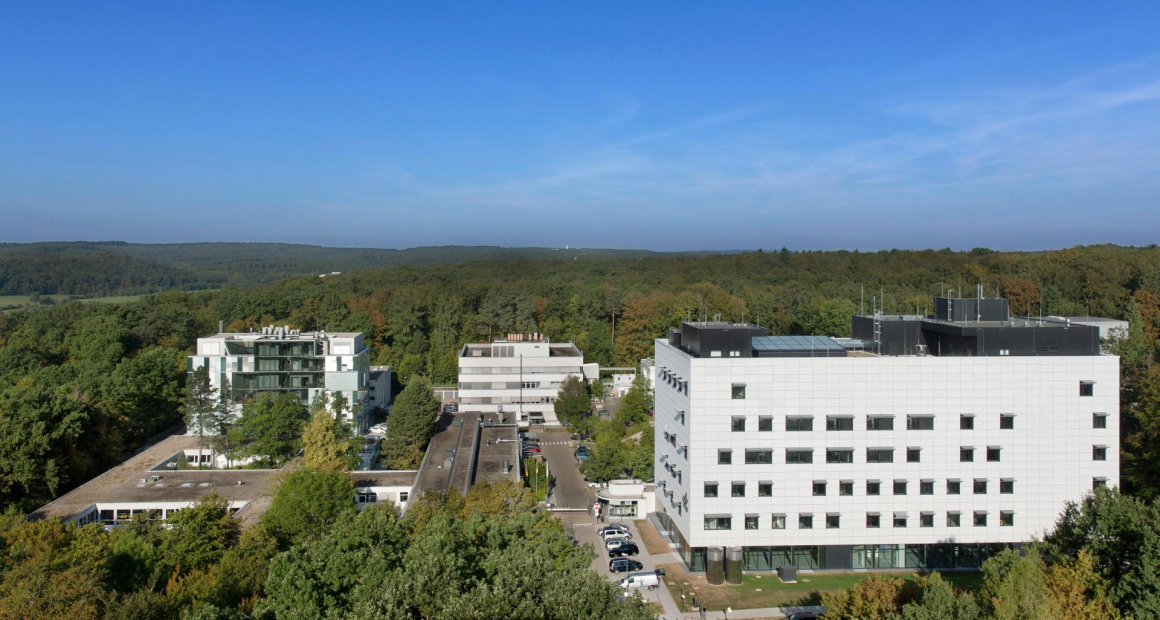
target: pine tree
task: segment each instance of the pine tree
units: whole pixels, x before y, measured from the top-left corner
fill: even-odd
[[[208,367],[203,366],[195,370],[187,384],[185,396],[183,400],[182,409],[187,428],[195,431],[199,438],[199,448],[204,451],[208,448],[207,430],[212,431],[215,423],[218,404],[215,392],[210,382]],[[199,464],[201,460],[199,455]]]

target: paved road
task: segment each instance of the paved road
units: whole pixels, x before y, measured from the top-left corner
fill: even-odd
[[[564,431],[548,431],[538,433],[542,453],[548,462],[549,471],[555,478],[555,508],[590,509],[595,499],[595,495],[584,480],[573,453],[575,444],[569,440],[570,434]]]

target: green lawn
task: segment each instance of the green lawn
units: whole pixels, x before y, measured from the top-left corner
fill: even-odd
[[[55,302],[60,303],[71,299],[79,303],[119,303],[136,301],[149,295],[110,296],[106,297],[80,298],[68,295],[41,295],[42,299],[50,298]],[[0,295],[0,310],[15,309],[30,303],[29,295]],[[194,293],[209,292],[214,292],[219,289],[207,289],[203,291],[193,291]]]
[[[727,585],[715,586],[707,584],[703,573],[688,575],[682,572],[678,565],[664,565],[668,572],[664,578],[670,592],[679,604],[682,588],[691,606],[692,594],[696,593],[699,602],[704,604],[711,610],[721,610],[727,607],[746,609],[821,604],[821,593],[845,589],[874,574],[886,575],[912,581],[917,573],[910,572],[867,573],[863,572],[839,573],[798,573],[796,583],[786,584],[781,582],[776,573],[744,574],[740,585]],[[942,576],[957,589],[972,591],[977,590],[983,580],[980,572],[945,572]]]

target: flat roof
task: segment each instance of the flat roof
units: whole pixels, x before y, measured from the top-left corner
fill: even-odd
[[[32,520],[51,518],[69,519],[93,504],[167,502],[197,502],[203,495],[214,492],[230,501],[253,501],[271,489],[282,472],[278,470],[205,470],[149,471],[154,466],[184,449],[198,448],[197,436],[171,435],[57,499],[31,513],[28,518]],[[160,476],[156,482],[150,481],[151,476]]]
[[[380,487],[399,486],[413,487],[418,474],[418,470],[370,470],[349,472],[349,476],[357,487],[369,487],[376,486]]]

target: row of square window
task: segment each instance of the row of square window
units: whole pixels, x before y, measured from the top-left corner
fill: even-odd
[[[866,448],[866,463],[894,463],[894,448]],[[745,449],[745,464],[773,464],[773,449]],[[785,454],[785,464],[813,464],[813,449],[786,449]],[[850,464],[854,462],[854,449],[826,449],[826,464]],[[906,463],[921,463],[922,448],[906,448]],[[1002,447],[987,447],[986,452],[986,462],[1001,462]],[[960,447],[960,462],[975,462],[975,447]],[[733,461],[731,449],[718,449],[718,465],[731,465]],[[1093,446],[1093,461],[1107,461],[1107,447],[1101,445]]]
[[[813,431],[813,416],[786,416],[785,421],[785,432],[802,432]],[[894,416],[866,416],[866,431],[894,431]],[[826,431],[854,431],[854,416],[826,416]],[[934,430],[934,416],[927,415],[907,415],[907,430]],[[959,430],[973,430],[975,426],[975,414],[960,414]],[[731,419],[731,431],[736,432],[746,432],[747,417],[734,415]],[[1015,414],[1000,414],[999,428],[1005,430],[1015,429]],[[759,416],[757,431],[762,432],[773,431],[773,416]],[[1093,428],[1100,429],[1107,428],[1107,414],[1096,412],[1093,416]]]
[[[1090,397],[1094,396],[1094,381],[1079,381],[1079,396],[1084,397]],[[746,399],[746,384],[732,384],[731,389],[731,396],[733,400],[742,400]]]
[[[747,482],[731,482],[730,487],[731,497],[738,498],[746,496]],[[705,482],[704,487],[704,498],[719,498],[719,482]],[[854,481],[840,481],[838,487],[838,496],[854,496]],[[813,481],[812,486],[812,496],[827,496],[828,483],[824,481]],[[946,480],[946,495],[961,495],[961,480]],[[866,481],[866,496],[881,496],[881,481]],[[757,482],[758,497],[772,497],[773,482]],[[931,480],[922,480],[919,486],[919,495],[934,495],[935,482]],[[973,479],[973,494],[987,494],[988,479]],[[893,480],[893,495],[907,495],[908,480]],[[1011,479],[1000,479],[1000,494],[1013,494],[1015,481]]]
[[[716,517],[704,517],[704,529],[712,531],[732,529],[732,517]],[[760,515],[745,515],[744,520],[744,530],[760,530]],[[876,529],[881,527],[881,515],[877,513],[867,513],[865,524],[867,529]],[[799,514],[798,519],[798,530],[813,529],[813,514]],[[786,515],[774,514],[771,518],[771,530],[786,530]],[[973,512],[973,526],[985,528],[988,524],[988,513],[984,511]],[[922,512],[919,517],[919,527],[934,527],[935,512]],[[999,525],[1005,527],[1014,526],[1014,511],[1000,511]],[[961,512],[947,512],[946,517],[946,527],[959,527],[961,523]],[[840,514],[826,514],[825,525],[827,529],[839,529],[841,518]],[[907,515],[895,513],[893,517],[893,528],[907,528],[909,521]]]
[[[731,497],[741,498],[746,496],[747,482],[733,482],[730,486]],[[704,487],[704,498],[719,498],[719,482],[705,482]],[[960,495],[962,487],[961,480],[946,480],[946,495]],[[824,481],[814,481],[812,485],[812,496],[827,496],[828,483]],[[757,482],[758,497],[772,497],[773,482]],[[882,482],[878,481],[866,481],[866,496],[880,496]],[[840,481],[839,486],[839,496],[854,496],[854,481]],[[934,495],[935,481],[920,480],[919,495]],[[973,494],[987,494],[988,479],[973,479]],[[893,485],[893,495],[907,495],[908,480],[894,480]],[[1013,494],[1015,481],[1011,479],[1000,479],[1000,494]],[[1106,478],[1093,478],[1093,489],[1106,485]]]

